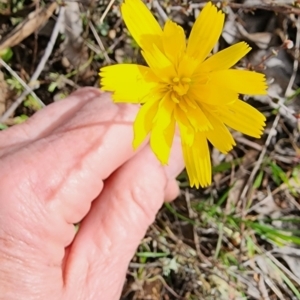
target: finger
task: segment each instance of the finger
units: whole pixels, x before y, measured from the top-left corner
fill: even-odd
[[[24,143],[28,143],[38,138],[44,137],[48,135],[56,128],[63,124],[75,114],[88,102],[95,98],[99,98],[102,92],[98,89],[90,87],[80,89],[72,94],[62,101],[56,102],[39,111],[36,113],[24,123],[14,126],[0,133],[0,157],[1,155],[1,150],[6,147],[20,145],[24,146]]]
[[[167,202],[170,202],[177,198],[180,192],[179,185],[178,187],[178,182],[174,179],[172,179],[168,181],[165,189],[165,199],[163,199]]]
[[[167,171],[161,165],[153,154],[149,147],[145,147],[142,151],[117,170],[105,183],[102,193],[94,202],[91,210],[82,223],[79,231],[69,251],[66,264],[65,272],[66,292],[70,298],[74,297],[75,286],[82,293],[90,293],[91,298],[101,292],[101,299],[119,299],[128,264],[134,253],[138,244],[145,234],[148,227],[154,220],[156,214],[162,204],[167,192],[169,198],[173,198],[178,192],[178,187],[175,187],[173,179],[183,167],[182,157],[178,159],[181,155],[180,143],[176,140]],[[74,274],[81,274],[80,278]],[[168,175],[174,177],[169,179]]]
[[[165,171],[167,176],[169,179],[165,191],[165,201],[169,202],[174,200],[179,194],[179,187],[177,181],[173,178],[175,178],[180,174],[184,167],[183,157],[180,138],[179,133],[176,133],[175,137],[174,138],[174,144],[171,150],[170,159],[170,163],[165,167]]]
[[[108,94],[102,94],[86,102],[73,116],[68,118],[56,128],[47,137],[35,140],[27,146],[9,154],[0,161],[0,167],[2,174],[10,174],[2,177],[0,193],[0,219],[2,224],[9,224],[9,230],[14,232],[16,239],[25,239],[30,237],[30,241],[25,240],[24,245],[35,243],[31,255],[37,256],[37,252],[42,251],[44,255],[53,259],[52,263],[56,265],[60,263],[64,255],[63,248],[71,242],[75,234],[73,224],[80,221],[86,214],[90,208],[91,203],[102,190],[102,181],[136,153],[132,148],[132,123],[139,107],[131,105],[114,105]],[[11,219],[18,218],[18,222],[11,222]],[[41,239],[45,239],[45,244],[40,244]],[[42,121],[35,120],[37,124]]]

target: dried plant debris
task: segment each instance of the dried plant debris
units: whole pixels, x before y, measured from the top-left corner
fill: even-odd
[[[0,70],[0,115],[1,115],[5,112],[6,108],[6,102],[8,101],[9,93],[8,85],[6,81],[4,79],[4,75]]]
[[[32,12],[15,28],[0,40],[0,51],[17,45],[30,35],[41,28],[48,20],[56,9],[58,3],[54,2],[43,7],[40,7]]]
[[[238,145],[226,155],[212,149],[213,175],[213,184],[205,189],[197,190],[189,188],[185,171],[178,178],[181,189],[180,197],[173,203],[164,205],[138,249],[128,269],[122,299],[203,299],[207,300],[250,299],[300,299],[300,132],[300,87],[299,64],[300,30],[300,2],[287,0],[247,0],[233,1],[213,0],[215,4],[227,14],[224,29],[215,51],[221,50],[237,42],[246,41],[253,48],[248,56],[237,64],[236,68],[245,68],[265,73],[269,85],[268,96],[243,98],[267,116],[267,127],[263,138],[258,140],[236,133],[234,137]],[[0,49],[6,48],[8,56],[0,52],[1,60],[5,61],[18,78],[0,64],[0,112],[5,114],[25,90],[20,81],[35,89],[35,95],[47,103],[61,99],[80,86],[91,85],[99,86],[98,70],[102,66],[117,63],[136,63],[145,64],[140,54],[140,50],[123,23],[119,9],[120,1],[58,1],[0,0]],[[161,25],[168,17],[180,24],[188,35],[197,15],[207,1],[152,0],[145,1]],[[18,102],[10,117],[0,124],[0,130],[24,120],[39,109],[32,96],[27,95],[22,101]],[[64,18],[60,24],[60,31],[42,70],[34,83],[29,83],[43,58],[61,12]]]

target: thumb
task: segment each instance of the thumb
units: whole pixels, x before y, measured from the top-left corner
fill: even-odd
[[[89,284],[82,287],[82,294],[90,294],[99,299],[119,299],[124,282],[128,265],[148,227],[154,220],[156,214],[166,197],[175,197],[178,192],[178,187],[175,183],[174,177],[183,169],[183,163],[179,139],[175,140],[170,161],[168,168],[162,167],[153,154],[149,147],[146,147],[114,173],[105,183],[103,191],[94,202],[91,210],[82,223],[78,234],[70,249],[66,264],[65,281],[69,292],[75,292],[83,281],[81,276],[85,276],[84,282]],[[73,299],[74,294],[70,294],[67,299]]]

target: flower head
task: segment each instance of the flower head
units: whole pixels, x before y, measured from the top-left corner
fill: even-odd
[[[121,7],[122,15],[129,31],[142,50],[142,54],[148,66],[132,64],[122,64],[104,67],[100,71],[102,89],[113,92],[113,98],[115,102],[143,103],[134,123],[134,138],[133,145],[136,149],[150,133],[150,145],[153,151],[162,164],[167,164],[176,126],[179,128],[184,158],[191,186],[208,186],[211,182],[211,166],[208,141],[223,153],[230,151],[235,144],[234,139],[226,126],[257,138],[261,136],[265,123],[265,117],[258,111],[243,101],[239,99],[239,94],[266,94],[266,86],[264,74],[243,70],[229,69],[252,49],[243,42],[234,45],[211,56],[210,53],[220,37],[224,22],[224,14],[209,2],[203,9],[195,22],[187,41],[182,27],[168,19],[162,29],[151,13],[141,0],[125,0]]]

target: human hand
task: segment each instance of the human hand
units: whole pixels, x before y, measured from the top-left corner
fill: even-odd
[[[133,105],[116,105],[112,103],[108,94],[102,94],[97,89],[85,88],[78,91],[64,100],[51,105],[40,111],[26,122],[0,133],[0,299],[85,299],[119,299],[122,289],[128,264],[148,227],[153,221],[164,200],[172,200],[178,195],[178,187],[174,179],[183,167],[180,142],[176,136],[168,167],[162,167],[146,144],[134,153],[132,149],[132,126],[138,107]],[[81,222],[79,232],[75,233],[74,224]]]

